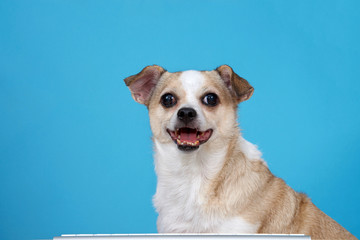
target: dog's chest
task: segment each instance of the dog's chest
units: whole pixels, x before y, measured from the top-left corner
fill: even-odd
[[[157,191],[154,197],[154,203],[159,214],[158,221],[158,228],[159,232],[193,232],[197,229],[204,228],[207,220],[203,210],[203,204],[201,201],[200,185],[201,179],[187,176],[187,178],[183,178],[175,177],[171,180],[172,182],[166,180],[158,182]],[[196,226],[193,224],[201,224],[202,226]]]
[[[156,153],[155,158],[156,170],[158,177],[157,191],[154,197],[154,204],[159,214],[157,224],[159,232],[188,233],[208,232],[229,233],[252,233],[256,232],[257,227],[247,222],[239,216],[235,217],[231,216],[224,216],[222,207],[212,208],[211,203],[209,200],[208,187],[209,181],[206,176],[204,168],[196,161],[184,163],[178,158],[182,157],[172,152],[163,152],[159,151],[163,154]],[[215,169],[210,170],[207,171],[215,171]],[[216,166],[211,167],[216,169]]]

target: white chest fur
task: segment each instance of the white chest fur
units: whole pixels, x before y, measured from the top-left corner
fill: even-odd
[[[233,217],[225,217],[221,214],[213,211],[209,212],[204,210],[207,203],[206,189],[209,182],[221,168],[225,157],[225,151],[216,153],[206,152],[200,152],[196,155],[179,152],[175,144],[160,144],[155,139],[155,169],[157,174],[158,180],[156,193],[154,197],[154,204],[159,214],[157,224],[159,233],[256,233],[257,226],[246,221],[241,216]],[[257,151],[256,147],[253,148]]]

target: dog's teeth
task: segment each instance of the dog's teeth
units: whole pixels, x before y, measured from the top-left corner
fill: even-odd
[[[197,146],[199,145],[199,141],[198,140],[194,142],[182,141],[178,139],[176,139],[177,144],[180,145],[184,145]]]

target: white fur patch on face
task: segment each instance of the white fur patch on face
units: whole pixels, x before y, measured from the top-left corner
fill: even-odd
[[[187,101],[186,102],[190,105],[197,105],[196,93],[200,90],[203,85],[204,85],[205,79],[202,73],[198,71],[190,70],[189,71],[185,71],[180,75],[179,79],[181,82],[183,88],[186,93],[186,97]]]
[[[192,108],[196,111],[197,115],[197,121],[199,125],[199,130],[203,131],[207,130],[207,123],[205,117],[203,113],[200,105],[201,103],[199,98],[199,94],[206,83],[206,79],[203,74],[199,71],[192,70],[188,70],[181,73],[179,78],[181,85],[178,87],[183,89],[186,95],[182,100],[182,104],[177,108],[180,109],[186,107]],[[175,114],[171,117],[168,128],[173,130],[177,120],[177,114]]]

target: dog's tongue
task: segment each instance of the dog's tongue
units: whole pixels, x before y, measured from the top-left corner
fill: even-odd
[[[198,141],[197,140],[197,130],[195,129],[185,128],[181,128],[179,132],[180,138],[181,141],[194,142]]]

